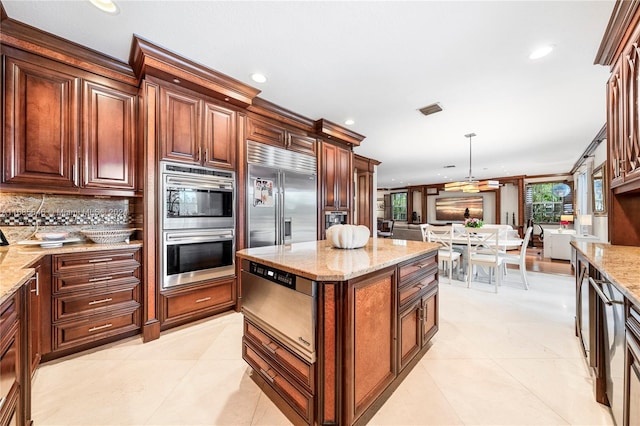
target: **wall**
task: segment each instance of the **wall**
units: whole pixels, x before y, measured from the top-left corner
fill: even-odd
[[[127,227],[138,222],[128,199],[124,198],[98,198],[82,196],[71,196],[40,194],[0,193],[0,228],[8,240],[10,244],[33,237],[36,231],[47,232],[65,231],[70,233],[69,237],[85,238],[80,231],[88,228]]]
[[[518,188],[516,185],[510,184],[504,184],[500,189],[500,208],[501,210],[500,215],[496,223],[503,224],[508,224],[514,226],[520,225],[518,220],[520,208],[518,204]]]

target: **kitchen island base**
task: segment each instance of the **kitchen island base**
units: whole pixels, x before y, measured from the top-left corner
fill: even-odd
[[[308,274],[306,278],[317,278],[317,284],[314,358],[302,357],[283,337],[245,312],[243,347],[243,357],[253,369],[252,378],[289,419],[293,424],[330,424],[353,425],[366,424],[390,396],[430,347],[429,341],[438,329],[438,282],[437,251],[425,243],[415,242],[417,251],[409,255],[399,256],[396,264],[385,263],[379,270],[368,265],[365,273],[349,275],[343,280],[333,278],[325,281],[321,275]],[[265,268],[276,266],[282,271],[288,271],[285,263],[264,262]],[[336,256],[354,256],[348,251],[333,251]],[[377,249],[394,247],[387,243],[379,243]],[[251,262],[259,262],[259,258],[251,257]]]

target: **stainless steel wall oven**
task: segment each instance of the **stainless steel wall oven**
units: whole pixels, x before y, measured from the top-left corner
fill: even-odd
[[[162,288],[166,289],[186,284],[235,275],[235,172],[162,161],[161,169],[160,199],[162,203],[161,233],[162,243],[161,250]]]
[[[234,172],[161,161],[161,179],[162,229],[207,228],[234,228],[235,176]]]

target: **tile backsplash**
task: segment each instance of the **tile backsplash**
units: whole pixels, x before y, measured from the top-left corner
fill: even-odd
[[[36,231],[64,231],[69,232],[71,236],[84,238],[80,231],[87,228],[106,227],[128,227],[136,221],[133,215],[130,211],[129,200],[125,198],[103,198],[67,195],[4,193],[0,193],[0,228],[11,243],[30,238]]]

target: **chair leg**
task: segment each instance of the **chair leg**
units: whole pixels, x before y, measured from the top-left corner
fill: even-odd
[[[498,265],[500,266],[496,267],[496,281],[495,288],[495,293],[498,293],[498,288],[501,284],[502,279],[502,275],[499,273],[497,273],[498,272],[498,268],[502,265]]]
[[[520,265],[520,271],[525,290],[527,290],[529,289],[529,285],[526,274],[526,266],[524,265]]]
[[[470,288],[471,279],[472,271],[472,265],[473,264],[469,263],[467,265],[467,288]]]
[[[450,260],[448,263],[448,274],[449,284],[452,284],[452,262],[454,261]]]

